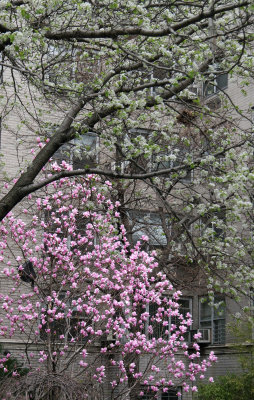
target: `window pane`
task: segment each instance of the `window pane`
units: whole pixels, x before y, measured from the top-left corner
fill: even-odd
[[[178,302],[180,306],[179,309],[180,314],[182,314],[185,319],[187,314],[187,313],[191,313],[191,299],[180,299]],[[191,327],[188,326],[187,328],[187,332],[183,334],[184,339],[187,343],[188,342],[190,338],[189,333]],[[175,326],[179,326],[180,325],[180,321],[178,317],[171,317],[171,323],[177,325]]]
[[[224,89],[228,87],[228,74],[226,73],[222,73],[218,72],[217,74],[218,74],[216,78],[213,80],[208,81],[204,83],[203,88],[203,95],[208,97],[209,96],[213,94],[218,93],[219,91]]]
[[[163,230],[160,215],[153,212],[141,212],[130,210],[129,213],[130,218],[133,225],[132,228],[132,235],[134,243],[141,239],[142,235],[147,235],[149,238],[149,245],[154,246],[165,246],[167,243],[166,236]],[[168,216],[166,221],[167,229],[170,229],[170,222]]]
[[[3,68],[4,68],[2,64],[0,67],[0,84],[3,83]],[[0,55],[0,62],[4,62],[4,56],[1,52]]]
[[[227,88],[228,84],[228,75],[227,73],[223,73],[225,74],[218,75],[216,79],[216,83],[217,87],[216,89],[217,93],[220,89],[224,89]]]
[[[156,315],[158,311],[158,310],[161,306],[155,303],[151,303],[150,305],[149,303],[149,324],[152,328],[153,329],[153,333],[149,333],[149,338],[157,338],[155,339],[162,338],[166,339],[168,338],[168,334],[165,333],[169,326],[164,326],[163,323],[156,320]],[[165,320],[164,316],[164,312],[162,312],[162,316],[161,319],[164,320]]]
[[[161,398],[161,400],[179,400],[178,394],[177,396],[178,391],[174,389],[172,389],[165,393],[162,393]]]
[[[178,391],[178,389],[170,389],[166,392],[164,393],[160,393],[162,394],[158,396],[158,393],[153,393],[155,392],[149,391],[146,387],[144,390],[143,388],[144,395],[138,398],[141,400],[153,400],[157,399],[158,400],[179,400],[181,397],[178,396],[178,393],[182,392],[181,391],[180,387]]]
[[[176,158],[173,162],[173,160],[163,160],[169,153],[164,152],[158,153],[161,158],[160,162],[155,160],[158,156],[158,155],[154,155],[152,159],[152,170],[156,170],[157,171],[165,169],[168,169],[179,166],[186,163],[186,161],[184,162],[186,155],[188,149],[184,148],[179,148],[171,155],[175,154]],[[171,176],[172,174],[172,179],[179,179],[183,182],[187,183],[191,182],[192,178],[192,171],[188,171],[183,169],[184,170],[179,171],[179,173],[174,173],[168,175]]]
[[[187,313],[191,313],[190,299],[180,299],[178,302],[180,306],[180,309],[179,310],[181,314],[182,314],[185,319],[187,314]]]
[[[141,400],[151,400],[155,399],[155,394],[153,393],[148,393],[148,392],[144,394],[144,395],[138,398]]]
[[[215,86],[213,82],[208,81],[204,83],[203,90],[203,94],[206,98],[207,97],[215,93]]]
[[[173,162],[164,160],[158,162],[154,162],[153,165],[153,170],[157,171],[165,169],[168,169],[172,167],[172,163]]]
[[[210,328],[211,328],[211,320],[203,322],[202,321],[199,323],[201,324],[199,324],[201,329]]]
[[[214,319],[225,319],[225,306],[226,305],[222,304],[217,308],[218,307],[214,307]]]
[[[203,303],[200,303],[200,320],[202,321],[211,320],[211,314],[212,316],[211,309],[211,308],[207,301]]]
[[[220,319],[222,320],[215,320],[213,324],[213,343],[216,344],[224,344],[225,342],[225,319]]]
[[[81,136],[81,137],[73,140],[72,143],[74,145],[73,150],[73,169],[83,169],[85,166],[94,167],[96,166],[96,151],[97,135],[91,132]]]
[[[212,307],[207,303],[200,303],[200,328],[212,328],[212,344],[225,344],[225,304],[223,303],[218,307],[214,306]],[[214,300],[215,304],[225,300],[220,296],[215,296]]]

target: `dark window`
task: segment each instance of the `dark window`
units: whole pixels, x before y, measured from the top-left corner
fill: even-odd
[[[3,65],[0,65],[0,83],[3,83],[3,73],[4,69]],[[3,63],[4,61],[4,56],[1,52],[0,54],[0,62]]]
[[[162,393],[161,398],[161,400],[180,400],[181,398],[180,393],[179,395],[180,391],[180,387],[179,389],[171,389],[167,391],[169,392]]]
[[[45,305],[43,308],[43,314],[46,315],[46,322],[40,330],[40,338],[45,341],[49,333],[51,336],[51,340],[57,341],[61,340],[60,336],[66,340],[70,341],[73,339],[77,342],[82,342],[82,343],[87,341],[87,336],[81,333],[82,327],[90,325],[92,320],[82,312],[78,311],[76,306],[72,306],[72,299],[67,299],[65,302],[65,295],[66,294],[62,293],[58,296],[58,300],[64,301],[66,305],[65,309],[59,305],[57,309],[56,315],[59,314],[59,318],[51,321],[49,316],[47,314],[47,308],[50,305]],[[69,310],[71,310],[71,314],[69,317]],[[46,331],[50,328],[50,333]],[[41,321],[42,323],[42,316]]]
[[[216,157],[215,161],[213,161],[210,163],[206,164],[206,167],[205,167],[209,172],[211,174],[215,176],[222,175],[224,172],[225,174],[226,166],[226,160],[224,156],[222,155]],[[209,152],[206,153],[209,154]],[[205,166],[201,167],[204,168],[204,167]]]
[[[0,116],[0,150],[2,147],[2,119]]]
[[[190,298],[180,298],[178,301],[179,307],[180,305],[179,310],[180,314],[182,315],[184,319],[188,318],[187,315],[188,313],[192,314],[192,299]],[[186,333],[184,333],[183,337],[184,337],[186,343],[190,342],[191,339],[190,334],[191,327],[189,326],[188,325]],[[172,317],[171,319],[171,323],[176,325],[177,326],[181,325],[180,324],[180,319],[176,317]]]
[[[250,303],[251,311],[254,312],[254,289],[252,286],[250,289]]]
[[[146,388],[142,388],[142,390],[144,393],[143,395],[139,397],[139,400],[180,400],[181,398],[181,389],[180,387],[176,389],[175,388],[169,389],[165,392],[164,393],[161,389],[159,393],[160,394],[154,392],[150,390],[145,387]]]
[[[168,153],[162,153],[153,157],[152,164],[152,170],[159,171],[165,169],[169,169],[175,167],[181,166],[182,165],[186,165],[186,150],[177,149],[179,150],[175,154],[174,152],[175,158],[175,160],[167,160]],[[179,180],[183,183],[191,183],[192,179],[193,173],[190,169],[186,168],[172,173],[168,175],[172,180]]]
[[[86,167],[95,167],[97,163],[97,149],[98,137],[94,132],[89,132],[83,135],[76,139],[72,140],[72,147],[73,159],[72,161],[73,165],[73,169],[82,169]]]
[[[97,163],[98,159],[98,153],[97,149],[98,139],[98,135],[93,132],[89,132],[84,134],[77,138],[76,138],[69,142],[64,144],[55,152],[53,156],[53,160],[60,164],[63,161],[73,165],[73,169],[82,169],[86,167],[95,167]],[[58,127],[58,124],[52,124],[45,128],[46,134],[48,138],[52,137]]]
[[[221,72],[221,73],[218,72],[213,80],[205,82],[203,88],[203,95],[206,97],[210,96],[219,92],[222,90],[226,89],[228,86],[228,74],[226,73]]]
[[[158,213],[154,212],[129,210],[128,215],[129,213],[130,222],[132,226],[132,234],[133,242],[135,243],[139,240],[141,240],[142,235],[148,236],[149,240],[149,245],[153,247],[161,247],[167,245],[167,239],[163,227],[164,223],[168,233],[171,229],[171,225],[169,216],[164,214],[163,216],[164,220],[162,222],[161,217]]]
[[[218,210],[213,212],[210,212],[203,216],[201,220],[201,233],[208,229],[211,229],[211,237],[223,240],[225,237],[225,229],[224,225],[226,221],[226,211],[224,206],[220,206],[222,207]]]
[[[44,64],[44,73],[45,77],[48,81],[57,85],[62,85],[67,83],[67,81],[74,79],[77,65],[76,60],[75,49],[72,47],[66,47],[61,44],[60,45],[54,44],[56,45],[49,45],[47,51]]]
[[[181,322],[179,317],[168,317],[164,315],[164,311],[159,310],[163,305],[159,305],[156,303],[149,303],[149,319],[148,326],[150,325],[152,327],[153,333],[150,334],[148,330],[148,337],[150,338],[155,337],[156,339],[160,338],[164,338],[166,341],[170,336],[169,328],[174,324],[177,328]],[[188,313],[191,313],[192,309],[192,299],[182,298],[178,300],[179,306],[179,312],[183,317],[183,319],[186,319]],[[190,342],[190,327],[188,327],[187,332],[183,336],[186,342]],[[168,324],[163,323],[162,321],[166,321]],[[162,320],[158,322],[158,318]]]
[[[164,313],[165,312],[160,309],[163,308],[163,304],[161,305],[156,304],[158,303],[150,303],[149,306],[149,315],[148,330],[151,326],[153,332],[151,333],[148,331],[148,336],[150,339],[153,338],[157,339],[162,338],[166,340],[168,339],[170,334],[169,331],[169,317],[165,318]],[[163,324],[163,320],[167,322],[167,325]],[[156,321],[158,318],[162,320],[161,322]]]

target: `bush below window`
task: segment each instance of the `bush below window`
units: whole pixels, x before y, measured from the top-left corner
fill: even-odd
[[[199,386],[198,392],[194,398],[196,400],[245,400],[249,400],[254,399],[254,371],[241,375],[229,375],[218,378],[213,384],[204,384]]]

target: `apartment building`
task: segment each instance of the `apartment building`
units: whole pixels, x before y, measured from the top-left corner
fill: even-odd
[[[141,126],[132,127],[126,126],[124,135],[120,136],[119,144],[114,151],[105,147],[100,136],[103,125],[81,135],[59,149],[54,156],[55,162],[68,161],[77,169],[88,166],[104,168],[108,171],[132,174],[143,172],[160,172],[165,169],[173,169],[170,173],[162,174],[158,185],[151,180],[135,181],[128,183],[116,182],[111,196],[124,204],[120,209],[121,218],[126,227],[130,243],[135,244],[144,234],[149,237],[147,250],[155,249],[162,268],[177,289],[181,289],[183,294],[180,300],[181,311],[184,316],[189,312],[193,315],[193,322],[185,336],[191,352],[195,333],[201,332],[202,336],[199,340],[201,357],[206,357],[212,350],[218,357],[218,362],[211,369],[211,373],[215,378],[228,372],[241,373],[242,369],[239,359],[240,351],[234,346],[235,338],[230,327],[233,323],[236,315],[241,315],[243,306],[249,305],[250,299],[243,295],[237,303],[229,292],[215,291],[214,305],[209,304],[207,287],[209,275],[205,272],[208,264],[217,262],[219,249],[215,261],[211,261],[212,250],[217,241],[222,246],[227,233],[225,202],[222,197],[220,203],[213,190],[216,179],[225,172],[223,149],[221,145],[223,131],[218,141],[220,154],[209,163],[210,152],[216,154],[215,144],[210,132],[216,125],[229,126],[233,133],[236,119],[241,131],[249,130],[253,101],[251,89],[243,96],[240,79],[230,78],[224,71],[217,70],[213,79],[209,78],[206,82],[198,82],[190,87],[191,94],[179,105],[176,98],[171,101],[176,103],[174,119],[175,124],[170,132],[173,137],[177,131],[178,138],[169,142],[165,134],[160,137],[158,124],[146,122]],[[56,107],[51,115],[48,105],[43,105],[41,113],[37,120],[23,116],[21,108],[15,107],[11,100],[14,95],[10,90],[6,92],[10,100],[5,107],[0,136],[1,142],[2,161],[5,165],[2,169],[11,181],[26,165],[27,160],[33,158],[33,152],[30,153],[30,143],[38,136],[43,136],[46,142],[62,117],[61,107]],[[181,386],[164,393],[159,393],[160,400],[178,400],[181,392],[183,400],[189,399],[190,395],[183,392]],[[14,349],[17,355],[23,350],[23,342],[19,339],[1,340],[5,350]],[[217,116],[211,118],[208,110],[202,121],[198,114],[197,97]],[[223,107],[228,95],[238,109],[224,120],[224,114],[230,112]],[[150,153],[142,152],[142,140],[143,138],[159,146]],[[133,157],[126,159],[123,150],[132,145],[137,147],[137,155],[132,151]],[[152,98],[161,93],[159,88],[150,88],[146,96]],[[145,79],[162,79],[161,70],[155,71],[152,76],[150,72]],[[158,339],[163,333],[163,329],[158,323],[155,329]],[[143,400],[154,398],[152,394],[144,391]],[[156,312],[156,307],[151,306],[148,311],[152,317]],[[115,340],[110,333],[104,340],[109,343]],[[206,179],[207,175],[214,177],[213,186]],[[141,71],[136,78],[139,82],[144,83]],[[167,116],[163,117],[160,125],[167,125]],[[224,270],[218,279],[221,284],[225,276]],[[37,108],[27,101],[26,109]],[[92,67],[89,75],[85,75],[87,80],[93,75]],[[203,212],[198,211],[202,204],[206,205]],[[2,70],[3,79],[8,79],[6,72]],[[198,161],[201,157],[207,158],[203,164]],[[195,131],[196,125],[200,127],[198,135]],[[18,96],[24,95],[20,87]],[[2,287],[6,287],[6,282],[0,282]],[[2,182],[7,178],[2,174]],[[204,251],[209,244],[209,252]],[[218,179],[219,188],[223,185]],[[113,379],[114,369],[109,380]],[[27,127],[31,129],[27,135]]]

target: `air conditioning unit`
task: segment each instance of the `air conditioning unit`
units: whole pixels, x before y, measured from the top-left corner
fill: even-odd
[[[116,339],[115,336],[112,331],[109,331],[108,335],[107,333],[107,342],[111,343],[115,343]]]
[[[191,330],[190,333],[190,338],[189,342],[192,343],[196,341],[197,343],[202,344],[207,344],[211,343],[211,329],[209,328],[205,328],[207,329],[199,329]],[[194,335],[198,333],[201,333],[202,337],[198,339],[194,339]]]
[[[199,343],[211,343],[211,329],[198,329],[197,331],[199,334],[200,332],[202,336],[196,341]]]

